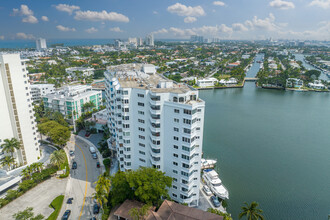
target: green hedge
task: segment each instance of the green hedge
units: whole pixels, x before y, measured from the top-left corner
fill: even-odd
[[[64,195],[59,195],[61,196],[56,197],[49,206],[49,207],[54,209],[54,212],[46,219],[49,220],[56,220],[58,216],[62,206],[64,198]]]
[[[34,187],[40,183],[50,178],[52,174],[56,173],[57,169],[56,167],[52,167],[45,169],[40,172],[33,173],[31,179],[27,179],[22,181],[19,185],[18,189],[16,190],[11,190],[13,189],[8,190],[5,197],[0,199],[0,208],[4,207],[6,205],[10,202],[24,194],[26,192]]]
[[[66,157],[66,162],[63,164],[62,164],[60,168],[61,170],[66,169],[66,173],[59,176],[60,178],[64,178],[68,177],[70,173],[70,169],[68,159],[66,154],[65,153]]]

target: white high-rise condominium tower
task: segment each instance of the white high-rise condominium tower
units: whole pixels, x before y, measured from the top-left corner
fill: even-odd
[[[40,156],[38,133],[32,103],[32,98],[30,92],[30,87],[28,80],[25,63],[21,61],[19,54],[11,54],[1,55],[0,53],[0,101],[1,105],[0,110],[0,119],[1,123],[0,130],[0,145],[4,143],[4,139],[17,138],[21,143],[21,149],[14,153],[14,156],[18,164],[30,164],[37,161]]]
[[[146,45],[150,46],[154,46],[154,39],[153,34],[150,34],[146,36]]]
[[[46,49],[47,49],[46,39],[42,38],[38,38],[36,41],[36,49],[39,51]]]
[[[198,204],[199,194],[201,161],[205,102],[198,97],[198,90],[181,83],[176,83],[157,74],[154,66],[146,64],[126,64],[122,65],[109,67],[105,74],[106,80],[106,105],[109,117],[108,124],[112,136],[108,141],[109,146],[116,154],[122,171],[135,170],[142,166],[147,167],[154,167],[161,170],[173,179],[173,185],[169,190],[169,194],[173,200],[193,206]]]

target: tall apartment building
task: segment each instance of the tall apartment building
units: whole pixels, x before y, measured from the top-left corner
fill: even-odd
[[[98,109],[102,103],[102,92],[98,91],[92,90],[92,86],[80,85],[75,86],[68,86],[61,90],[56,90],[54,93],[46,94],[43,98],[44,105],[46,109],[51,109],[57,111],[61,113],[68,118],[71,118],[73,114],[73,111],[75,111],[74,119],[76,119],[84,112],[83,105],[88,102],[93,102],[95,106],[94,108]]]
[[[13,154],[18,164],[30,164],[36,162],[40,156],[39,144],[39,140],[32,103],[32,99],[27,74],[25,63],[21,61],[19,54],[0,54],[0,101],[1,105],[0,110],[0,119],[1,123],[0,128],[0,145],[4,143],[4,139],[17,138],[21,143],[21,148]]]
[[[54,84],[34,84],[30,86],[31,92],[32,97],[31,98],[33,102],[38,102],[42,100],[42,97],[46,95],[46,94],[53,93],[55,90]]]
[[[146,36],[146,45],[149,46],[154,46],[154,38],[153,34],[150,34]]]
[[[197,205],[199,197],[200,174],[203,134],[204,112],[205,102],[198,97],[198,90],[183,84],[178,84],[159,75],[151,70],[151,65],[144,66],[143,64],[126,64],[122,65],[109,67],[105,74],[106,90],[106,105],[108,112],[108,126],[112,135],[108,142],[110,149],[114,151],[119,161],[121,171],[135,170],[140,167],[154,167],[161,170],[173,178],[173,185],[169,190],[169,194],[173,200],[182,203],[187,203],[191,206]]]
[[[47,49],[46,39],[42,38],[38,38],[36,41],[36,49],[39,51],[46,49]]]

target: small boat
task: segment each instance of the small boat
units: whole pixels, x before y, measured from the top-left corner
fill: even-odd
[[[201,168],[203,169],[214,168],[216,163],[218,162],[215,160],[210,159],[206,159],[202,158],[201,161]]]

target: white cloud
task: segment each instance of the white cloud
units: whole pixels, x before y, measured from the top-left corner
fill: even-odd
[[[330,0],[314,0],[308,5],[312,6],[316,6],[320,7],[324,9],[326,9],[330,8]]]
[[[59,11],[67,12],[67,13],[71,15],[74,12],[72,11],[79,10],[80,10],[80,7],[75,5],[59,4],[60,5],[55,5],[55,8]]]
[[[158,14],[158,12],[157,11],[153,11],[153,14]]]
[[[215,1],[214,0],[213,5],[220,6],[225,6],[225,3],[221,1]]]
[[[21,33],[17,33],[16,36],[17,39],[27,39],[32,40],[36,38],[31,34],[27,34],[20,32]]]
[[[151,32],[154,34],[164,34],[168,33],[168,30],[164,28],[161,29],[157,31]]]
[[[50,19],[46,16],[42,16],[41,19],[42,20],[46,22],[50,21],[48,20]]]
[[[108,29],[113,32],[123,32],[123,30],[122,30],[118,27],[115,27]]]
[[[232,24],[232,27],[234,31],[248,31],[248,28],[243,24],[239,23],[236,23]]]
[[[85,30],[87,33],[94,33],[98,31],[99,30],[93,27],[90,28]]]
[[[197,6],[193,7],[192,6],[188,6],[178,3],[175,4],[170,6],[166,9],[171,13],[176,14],[180,16],[192,16],[196,17],[201,16],[207,15],[206,14],[204,10],[201,6]]]
[[[56,28],[60,31],[66,32],[73,31],[77,31],[75,30],[77,29],[73,28],[66,27],[62,25],[57,25]]]
[[[233,29],[229,27],[224,24],[220,24],[222,25],[210,26],[205,26],[192,28],[188,29],[184,29],[173,27],[166,29],[164,28],[154,32],[152,33],[157,34],[168,34],[180,37],[188,37],[192,35],[200,35],[217,36],[220,34],[232,35]]]
[[[259,29],[271,31],[275,31],[279,29],[279,26],[275,24],[275,16],[271,13],[270,12],[269,16],[264,19],[260,19],[256,16],[255,15],[251,21],[248,21],[250,20],[245,21],[245,25],[253,29]]]
[[[38,23],[38,19],[34,16],[34,12],[26,5],[21,5],[20,9],[13,8],[13,16],[18,15],[23,17],[22,20],[22,22],[27,23],[31,23],[33,24]]]
[[[5,36],[1,35],[0,36],[0,40],[4,40],[5,38]]]
[[[196,17],[193,17],[189,16],[185,18],[184,17],[184,22],[187,23],[192,23],[196,21],[197,21]]]
[[[279,9],[286,10],[295,8],[295,6],[293,2],[286,1],[280,0],[275,0],[273,1],[268,4],[272,7]]]
[[[108,21],[125,22],[129,22],[129,18],[126,16],[122,14],[114,12],[108,12],[104,10],[100,12],[95,11],[91,11],[87,10],[89,11],[76,11],[75,17],[73,17],[77,20],[99,21]]]

